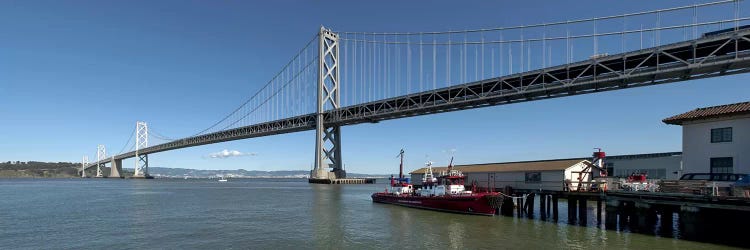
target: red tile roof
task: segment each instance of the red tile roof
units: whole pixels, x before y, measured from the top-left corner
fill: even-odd
[[[725,117],[739,115],[750,114],[750,102],[743,102],[741,103],[737,103],[703,108],[699,108],[691,111],[667,118],[663,120],[664,123],[677,125],[681,125],[687,121],[701,120],[715,118]]]

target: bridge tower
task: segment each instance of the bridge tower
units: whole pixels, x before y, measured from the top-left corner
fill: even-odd
[[[105,146],[100,144],[97,148],[97,173],[95,177],[100,178],[101,178],[105,177],[103,173],[103,169],[105,166],[104,160],[106,159],[106,150]]]
[[[135,155],[136,159],[135,166],[134,178],[150,178],[148,171],[148,154],[141,154],[140,151],[141,150],[148,147],[148,127],[146,122],[138,121],[136,125],[136,134]]]
[[[86,176],[85,169],[88,164],[88,156],[84,155],[82,159],[81,168],[81,178],[86,178]]]
[[[325,126],[324,121],[324,112],[327,110],[334,110],[340,108],[339,55],[339,35],[321,26],[319,34],[319,63],[317,91],[316,143],[315,148],[315,164],[310,176],[310,182],[318,182],[315,180],[327,180],[347,177],[343,168],[341,154],[341,130],[339,125],[329,126]],[[332,167],[331,171],[327,170]]]

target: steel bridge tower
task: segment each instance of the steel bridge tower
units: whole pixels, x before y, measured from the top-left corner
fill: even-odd
[[[334,110],[340,108],[339,53],[339,35],[322,26],[318,35],[319,41],[319,50],[317,96],[316,129],[315,161],[314,168],[311,172],[310,177],[311,183],[317,180],[327,180],[347,177],[343,167],[341,153],[341,130],[339,125],[329,126],[325,126],[324,121],[324,115],[326,110]],[[331,171],[327,170],[332,167]]]
[[[103,173],[103,169],[105,166],[104,160],[106,159],[106,150],[105,146],[100,144],[97,148],[97,173],[95,177],[100,178],[101,178],[105,177]]]
[[[88,161],[88,156],[84,155],[82,158],[81,171],[81,178],[85,178],[87,177],[85,171],[86,166],[89,164]]]
[[[148,172],[148,154],[139,154],[140,150],[148,147],[148,127],[146,122],[138,121],[136,125],[136,134],[135,155],[136,159],[135,166],[134,178],[149,178],[151,177]]]

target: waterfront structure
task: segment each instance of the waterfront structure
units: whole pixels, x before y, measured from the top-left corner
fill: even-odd
[[[148,155],[155,153],[208,144],[311,130],[315,130],[315,163],[310,180],[314,182],[346,177],[342,161],[341,127],[402,118],[599,92],[750,72],[750,29],[739,25],[739,21],[749,19],[740,15],[740,1],[718,1],[635,13],[560,22],[472,30],[392,33],[337,32],[323,27],[271,80],[231,113],[209,127],[191,136],[175,139],[137,129],[134,150],[89,164],[85,168],[136,157],[135,177],[148,177]],[[638,27],[634,20],[684,13],[693,9],[694,21],[705,9],[728,5],[724,14],[734,15],[693,22],[673,23],[668,26],[655,25],[645,29],[625,28],[619,32],[596,32],[597,23],[628,23],[628,27]],[[641,34],[641,45],[644,32],[655,35],[651,47],[625,47],[626,35]],[[572,35],[547,37],[547,30],[567,30],[592,24],[590,34],[583,30]],[[608,51],[602,48],[619,46],[598,46],[599,38],[610,40],[614,36],[621,36],[621,48]],[[593,56],[572,53],[574,44],[592,44]],[[693,37],[665,36],[658,35],[667,31],[683,31],[693,29]],[[531,56],[532,48],[544,48],[541,57]],[[149,136],[154,136],[162,142],[148,145]],[[697,34],[698,29],[717,32],[703,35]],[[553,55],[565,55],[564,60],[553,60]],[[558,53],[551,53],[556,43]]]
[[[599,172],[595,169],[590,168],[583,171],[589,158],[580,158],[523,161],[512,162],[458,165],[455,167],[467,175],[467,185],[476,180],[479,187],[492,187],[500,189],[509,186],[516,189],[538,189],[559,191],[563,190],[565,180],[571,180],[571,184],[575,189],[578,185],[578,177],[586,171],[584,182],[590,181],[592,176],[600,176]],[[634,154],[627,155],[607,156],[603,161],[608,176],[625,177],[633,173],[646,173],[649,179],[677,179],[681,176],[682,152],[666,152],[664,153]],[[420,168],[409,173],[413,184],[420,185],[427,168]],[[434,171],[443,171],[447,167],[436,167]]]
[[[684,173],[750,173],[750,102],[730,104],[710,107],[700,108],[664,119],[663,122],[667,124],[681,125],[683,130],[682,136],[683,160]]]
[[[456,165],[454,168],[461,171],[466,177],[466,185],[475,185],[481,188],[492,188],[501,189],[508,186],[514,189],[535,190],[546,190],[561,191],[571,189],[576,190],[580,181],[587,182],[591,181],[592,173],[592,169],[586,167],[591,164],[588,160],[582,159],[560,159],[556,160],[529,161],[498,163],[463,165]],[[414,185],[422,185],[421,181],[428,168],[421,168],[410,173],[411,179]],[[448,167],[437,167],[432,170],[436,172],[446,171]]]
[[[634,173],[638,174],[642,173],[647,174],[647,178],[652,179],[659,179],[674,180],[679,179],[682,173],[682,152],[666,152],[662,153],[656,153],[638,154],[611,156],[607,156],[604,162],[604,166],[607,170],[608,176],[621,177],[626,177]]]

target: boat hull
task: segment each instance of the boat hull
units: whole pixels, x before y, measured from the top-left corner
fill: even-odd
[[[430,196],[396,195],[388,193],[375,193],[372,197],[373,202],[399,205],[409,207],[464,214],[482,215],[493,216],[496,210],[496,206],[492,206],[488,198],[497,195],[492,193],[455,196]]]

